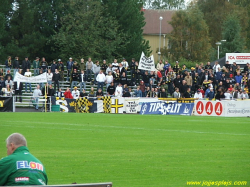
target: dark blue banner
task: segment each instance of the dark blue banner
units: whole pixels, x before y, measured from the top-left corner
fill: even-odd
[[[175,103],[155,102],[151,102],[149,103],[142,103],[142,105],[140,113],[142,115],[152,114],[163,115],[191,115],[193,110],[194,104],[195,103],[179,103],[175,102]]]

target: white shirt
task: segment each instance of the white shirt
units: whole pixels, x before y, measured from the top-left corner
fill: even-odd
[[[118,69],[119,64],[114,62],[112,64],[112,69],[114,72],[117,68]],[[114,68],[114,66],[115,66],[115,67]]]
[[[32,75],[32,73],[30,72],[25,72],[24,76],[27,77],[31,77]]]
[[[197,91],[194,96],[194,98],[200,99],[204,98],[203,97],[201,92],[198,93]]]
[[[106,80],[107,84],[111,84],[109,83],[113,82],[113,76],[111,75],[106,75]]]
[[[219,64],[215,65],[214,64],[213,68],[217,73],[218,71],[218,69],[221,68]]]
[[[124,68],[126,69],[130,66],[128,66],[128,62],[126,61],[122,61],[121,63]]]
[[[49,73],[51,74],[47,73],[47,81],[52,81],[53,75],[53,73]]]
[[[80,94],[81,93],[77,90],[73,90],[72,93],[72,95],[74,99],[78,99]]]
[[[96,78],[96,81],[101,82],[105,82],[106,78],[104,74],[103,73],[99,73]]]
[[[231,93],[227,92],[225,92],[224,95],[226,100],[230,100],[232,96]]]
[[[81,77],[81,82],[84,82],[84,74],[81,73],[80,75]]]
[[[117,97],[121,97],[122,96],[123,90],[122,86],[117,86],[115,92],[115,96]]]
[[[38,97],[42,95],[42,94],[41,90],[36,88],[33,93],[33,97]]]

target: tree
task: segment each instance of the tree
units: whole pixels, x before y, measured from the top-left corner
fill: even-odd
[[[181,57],[189,60],[198,61],[209,60],[209,53],[211,46],[209,42],[208,30],[208,26],[203,18],[203,14],[197,6],[186,10],[179,10],[174,14],[170,23],[172,25],[173,29],[169,37],[171,47],[168,51],[172,57],[176,60],[180,59]]]
[[[145,9],[184,9],[185,7],[185,0],[142,0],[143,5]]]
[[[118,29],[118,33],[122,35],[123,39],[123,40],[121,44],[122,45],[116,46],[116,54],[122,55],[116,57],[125,57],[130,60],[132,58],[134,58],[139,59],[142,51],[147,55],[151,53],[149,45],[149,42],[143,39],[143,28],[145,24],[145,19],[141,10],[142,5],[136,0],[112,0],[114,1],[107,0],[103,0],[103,5],[108,8],[107,9],[107,13],[109,13],[117,21],[119,26]]]
[[[224,57],[225,53],[229,53],[236,52],[236,51],[243,52],[244,51],[245,43],[245,38],[242,38],[241,35],[241,27],[239,19],[234,15],[229,15],[223,24],[222,29],[222,36],[226,41],[227,42],[223,42],[221,46],[221,53]]]
[[[222,37],[222,26],[224,22],[227,18],[227,16],[234,14],[237,15],[240,21],[241,25],[241,36],[246,38],[247,34],[248,20],[248,16],[245,8],[235,5],[229,1],[227,0],[197,0],[197,4],[204,15],[204,18],[209,28],[209,36],[211,40],[211,45],[215,48],[216,48],[216,44],[215,43],[219,41],[225,39],[223,38]],[[194,6],[196,5],[195,3]]]
[[[110,59],[114,56],[118,56],[120,55],[117,51],[117,46],[121,45],[122,38],[118,31],[118,24],[116,20],[112,17],[109,14],[104,6],[102,6],[101,2],[96,0],[94,1],[80,1],[82,0],[75,1],[71,0],[67,5],[70,13],[67,14],[62,17],[62,26],[57,33],[53,36],[52,40],[60,50],[60,58],[67,58],[71,56],[77,59],[84,57],[91,57],[94,59]]]

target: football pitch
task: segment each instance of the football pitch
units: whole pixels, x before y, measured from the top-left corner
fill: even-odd
[[[158,187],[207,186],[218,186],[216,182],[223,182],[219,186],[231,186],[237,186],[243,181],[247,182],[245,186],[250,186],[250,118],[199,117],[195,116],[178,116],[111,114],[87,114],[65,113],[1,113],[0,134],[1,141],[0,148],[0,158],[6,156],[5,140],[11,133],[18,132],[23,134],[27,138],[29,151],[38,158],[45,166],[50,185],[57,184],[112,182],[114,187]],[[189,182],[202,182],[195,184]]]

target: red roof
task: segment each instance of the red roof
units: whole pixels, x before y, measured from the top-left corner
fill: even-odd
[[[158,35],[160,31],[160,22],[159,18],[160,16],[163,17],[162,23],[161,24],[162,28],[161,30],[162,34],[166,34],[170,33],[173,29],[171,25],[167,22],[171,21],[171,19],[173,15],[175,12],[174,10],[161,10],[145,9],[144,11],[144,15],[146,24],[143,29],[144,29],[143,34],[154,35]]]

